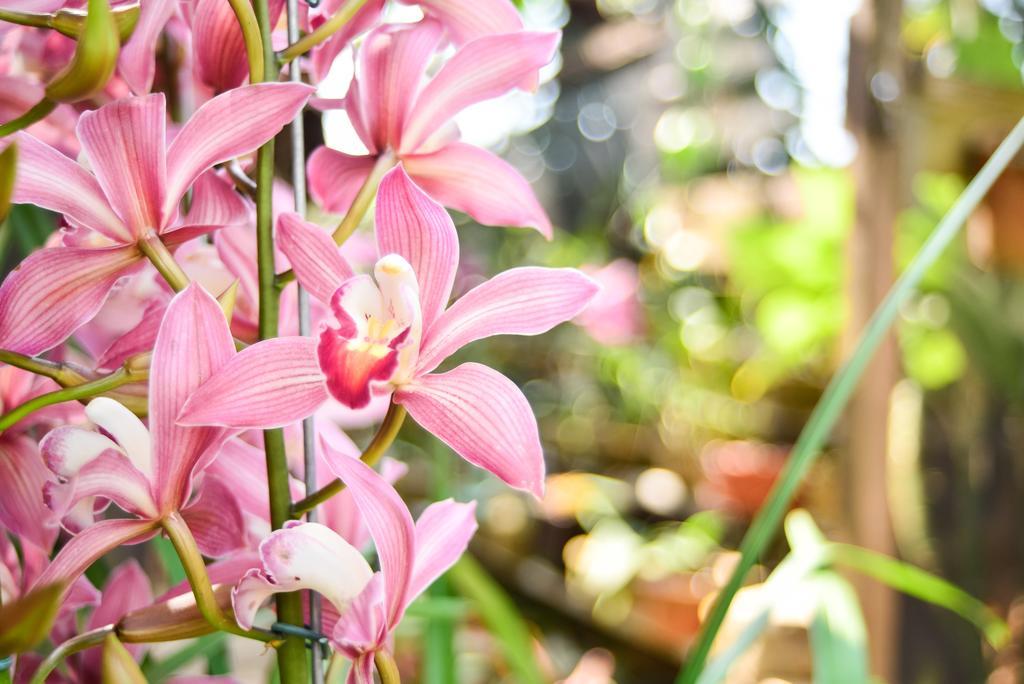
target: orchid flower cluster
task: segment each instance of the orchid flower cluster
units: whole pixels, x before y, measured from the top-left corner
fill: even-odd
[[[58,611],[47,636],[55,647],[45,659],[25,648],[12,663],[15,681],[106,681],[113,666],[131,671],[145,644],[222,630],[276,647],[282,683],[303,682],[308,664],[304,641],[269,624],[311,625],[311,591],[324,600],[315,628],[349,662],[348,682],[396,681],[392,635],[412,601],[462,556],[476,528],[474,502],[439,501],[414,516],[393,486],[406,467],[385,454],[408,416],[470,463],[534,497],[543,494],[545,466],[536,418],[517,384],[493,368],[472,362],[444,368],[453,353],[485,336],[540,334],[581,314],[599,287],[580,271],[527,266],[504,271],[453,298],[460,266],[460,242],[447,206],[485,225],[533,228],[550,240],[553,227],[525,178],[495,154],[461,141],[452,117],[475,103],[539,84],[539,71],[555,58],[559,34],[527,30],[510,0],[399,0],[414,21],[397,22],[387,0],[327,0],[315,7],[274,0],[146,0],[108,5],[106,0],[0,0],[1,160],[10,202],[37,206],[58,214],[61,230],[7,275],[0,291],[0,611],[56,586]],[[297,131],[305,109],[343,109],[366,152],[356,156],[322,146],[299,158],[290,183],[274,178],[274,138],[290,125]],[[134,559],[119,565],[100,592],[83,573],[117,548],[142,543],[166,534],[180,558],[189,582],[157,598]],[[351,59],[354,74],[344,99],[318,98],[315,90],[337,62]],[[377,425],[376,437],[361,451],[341,428]],[[303,218],[310,205],[343,218],[327,229]],[[75,658],[55,670],[59,656],[102,645]],[[78,611],[92,607],[86,631],[78,630]]]

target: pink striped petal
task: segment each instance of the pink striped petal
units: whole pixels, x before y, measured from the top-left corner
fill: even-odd
[[[467,213],[480,223],[487,225],[532,227],[548,238],[552,238],[552,226],[530,185],[512,165],[490,152],[471,145],[456,142],[448,144],[434,152],[426,154],[407,155],[402,159],[406,170],[429,195],[445,206]]]
[[[386,0],[368,0],[346,24],[326,41],[312,51],[310,59],[310,66],[313,82],[318,83],[326,77],[337,56],[352,42],[353,38],[365,32],[378,23]]]
[[[133,246],[104,249],[91,249],[60,247],[42,249],[33,253],[11,272],[0,287],[0,348],[30,355],[41,353],[63,342],[77,329],[97,314],[117,280],[131,273],[131,267],[141,260],[141,254]]]
[[[430,504],[419,517],[416,523],[416,556],[408,600],[412,601],[431,585],[437,578],[451,567],[463,554],[477,528],[475,517],[476,502],[459,503],[450,499]]]
[[[232,597],[236,618],[242,627],[250,628],[258,609],[272,594],[307,589],[317,591],[343,613],[372,578],[372,571],[360,553],[327,527],[314,523],[293,523],[283,529],[275,531],[260,544],[260,555],[264,569],[247,572],[233,592]]]
[[[328,398],[323,376],[317,360],[316,340],[304,337],[281,337],[257,343],[235,355],[193,393],[184,404],[178,420],[185,425],[217,425],[234,428],[262,428],[281,427],[309,416]]]
[[[18,164],[12,202],[34,204],[63,214],[75,223],[96,231],[118,243],[132,242],[132,234],[111,208],[96,179],[81,166],[50,146],[25,133],[19,133],[16,138],[18,147]]]
[[[381,476],[361,460],[336,452],[326,444],[322,444],[323,453],[329,467],[347,486],[374,540],[384,580],[384,588],[386,599],[386,624],[391,630],[399,623],[407,605],[415,557],[415,530],[412,518],[407,507],[393,487]]]
[[[250,207],[234,189],[234,185],[213,171],[209,171],[202,174],[193,185],[192,199],[189,211],[183,223],[188,226],[225,226],[251,223]]]
[[[153,447],[154,485],[161,511],[165,512],[180,507],[187,500],[194,470],[215,454],[226,435],[222,428],[207,427],[197,428],[177,425],[176,420],[187,398],[234,355],[234,344],[222,312],[216,301],[198,285],[194,283],[174,297],[168,307],[156,341],[151,364],[149,410],[149,421]]]
[[[0,523],[16,535],[48,552],[52,547],[59,530],[58,522],[53,512],[45,504],[43,494],[44,485],[54,478],[46,467],[40,455],[35,441],[25,436],[4,436],[0,441],[0,490],[3,494],[0,498]]]
[[[181,511],[181,515],[194,535],[198,546],[205,556],[218,558],[244,547],[246,539],[245,524],[240,506],[234,494],[234,490],[218,479],[204,479],[198,496]]]
[[[343,490],[322,505],[319,510],[322,522],[333,529],[357,549],[364,549],[370,540],[369,533],[351,493],[347,490]],[[409,467],[404,463],[387,457],[382,460],[380,468],[381,475],[389,484],[393,484],[407,473]],[[321,468],[318,474],[321,480],[320,487],[335,479],[331,472]],[[349,457],[359,458],[359,450],[357,448]],[[318,430],[323,432],[323,427],[318,423]],[[337,449],[336,444],[332,448]]]
[[[108,348],[102,353],[96,363],[96,368],[115,368],[123,363],[128,357],[151,350],[154,346],[158,330],[166,308],[164,304],[160,303],[147,308],[138,324],[130,330],[112,342]]]
[[[351,268],[339,252],[339,247],[324,229],[306,221],[295,213],[285,213],[279,217],[277,234],[280,248],[288,258],[299,282],[309,291],[312,296],[324,303],[329,303],[335,291],[348,279],[353,275]]]
[[[130,38],[122,48],[118,60],[118,71],[134,93],[141,94],[149,93],[153,82],[155,71],[155,53],[156,43],[165,25],[173,14],[178,3],[174,0],[147,0],[140,4],[140,12],[138,20]]]
[[[476,340],[499,334],[534,335],[543,333],[577,315],[597,293],[598,287],[591,279],[575,269],[555,269],[535,267],[522,267],[508,270],[472,289],[448,309],[426,333],[418,363],[418,372],[424,373],[434,369],[446,358],[460,348]]]
[[[376,157],[364,155],[348,155],[321,145],[311,154],[307,164],[310,194],[316,202],[327,211],[341,214],[347,211],[356,195],[368,176],[376,161]]]
[[[197,0],[193,11],[191,24],[195,64],[201,81],[216,91],[224,91],[239,86],[248,74],[248,64],[245,58],[245,45],[237,19],[229,3],[219,0]]]
[[[156,518],[157,512],[149,481],[131,462],[120,447],[100,433],[66,425],[49,432],[40,443],[40,450],[48,468],[64,481],[60,484],[52,482],[45,485],[44,493],[50,506],[62,514],[83,500],[98,497],[108,499],[124,510],[144,518]]]
[[[467,461],[492,473],[512,487],[530,492],[539,498],[543,492],[545,467],[536,420],[526,398],[514,383],[493,369],[476,363],[465,363],[446,373],[425,375],[396,392],[394,400],[405,407],[416,422],[447,444]]]
[[[398,149],[407,115],[429,60],[440,42],[441,34],[440,24],[427,19],[416,24],[385,24],[368,34],[359,50],[357,64],[360,88],[359,93],[363,119],[377,149]]]
[[[233,89],[208,101],[197,110],[175,138],[167,152],[167,186],[164,211],[169,216],[174,207],[200,174],[216,164],[254,150],[277,134],[302,108],[313,89],[308,85],[293,83],[262,83]]]
[[[97,560],[108,552],[121,545],[139,543],[152,537],[155,533],[158,523],[150,520],[124,519],[113,519],[97,522],[75,536],[64,546],[44,572],[36,580],[33,586],[42,586],[59,582],[69,584],[76,579]]]
[[[550,61],[558,44],[559,34],[555,32],[537,32],[519,31],[508,34],[486,36],[467,43],[448,61],[420,93],[410,111],[402,137],[400,150],[403,154],[417,152],[430,137],[459,112],[472,104],[499,96],[532,79],[540,68]]]
[[[414,0],[402,0],[407,4],[416,4],[422,9],[426,16],[434,18],[444,25],[452,42],[460,44],[488,35],[517,32],[523,30],[523,23],[514,5],[508,0]]]
[[[442,206],[434,201],[412,182],[400,165],[387,173],[380,184],[377,198],[375,224],[380,255],[399,254],[411,265],[418,281],[421,312],[424,329],[428,329],[447,304],[452,290],[459,259],[459,243],[453,222]]]
[[[164,94],[157,94],[118,100],[93,111],[83,113],[79,119],[77,132],[92,169],[110,204],[137,239],[148,231],[158,232],[163,226],[162,208],[166,183],[165,134],[166,108]]]

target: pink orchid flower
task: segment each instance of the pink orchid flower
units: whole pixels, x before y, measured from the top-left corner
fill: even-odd
[[[619,346],[631,344],[643,335],[645,328],[644,312],[638,296],[640,283],[637,265],[628,259],[619,258],[603,266],[584,266],[580,268],[601,285],[601,292],[582,315],[575,321],[596,341],[607,346]]]
[[[391,634],[400,622],[409,604],[462,555],[476,529],[475,502],[466,504],[447,500],[431,504],[414,523],[407,506],[389,483],[361,460],[338,453],[325,445],[329,468],[346,483],[374,541],[381,568],[376,574],[352,545],[326,527],[315,523],[295,523],[270,535],[260,546],[262,569],[251,570],[234,589],[233,600],[236,617],[241,626],[250,627],[259,607],[274,593],[311,588],[326,597],[339,616],[325,622],[325,630],[335,647],[354,661],[347,680],[351,684],[372,684],[373,655],[387,646]]]
[[[0,347],[34,355],[58,345],[99,310],[117,279],[131,273],[144,258],[136,243],[156,235],[173,245],[224,225],[245,220],[245,206],[227,183],[205,172],[214,165],[253,150],[276,134],[302,108],[312,89],[305,85],[272,83],[238,88],[205,103],[167,146],[165,138],[165,102],[162,94],[120,100],[81,116],[77,134],[89,161],[92,173],[28,134],[18,134],[19,162],[13,201],[34,204],[61,213],[76,231],[65,237],[65,246],[39,250],[28,257],[0,286]],[[195,182],[195,202],[185,221],[179,218],[178,202]]]
[[[80,414],[79,408],[69,405],[57,405],[35,413],[4,431],[0,436],[0,509],[0,522],[25,542],[30,542],[46,553],[50,551],[59,531],[59,523],[54,513],[45,505],[41,493],[44,486],[54,478],[41,459],[37,440],[31,433],[70,419]],[[52,381],[11,366],[0,366],[0,410],[7,411],[40,394],[54,390],[59,387]]]
[[[174,297],[167,309],[153,350],[149,386],[150,408],[148,429],[135,415],[113,400],[98,397],[86,407],[87,416],[98,426],[96,431],[71,426],[58,428],[45,435],[40,447],[47,465],[62,480],[45,488],[49,502],[66,510],[95,497],[109,500],[134,517],[103,520],[86,526],[65,545],[38,581],[43,583],[74,578],[105,553],[122,544],[140,542],[150,537],[163,518],[179,510],[206,555],[217,556],[239,547],[244,537],[242,514],[228,487],[206,485],[198,497],[192,497],[192,479],[206,468],[230,433],[218,427],[182,427],[174,421],[186,398],[234,353],[233,343],[218,303],[195,283]]]
[[[381,154],[390,152],[402,161],[408,174],[435,199],[488,225],[532,226],[550,238],[552,225],[529,184],[510,164],[488,151],[455,140],[449,121],[459,112],[472,104],[501,95],[517,87],[536,88],[538,70],[550,61],[558,42],[558,33],[519,31],[481,36],[464,44],[427,84],[420,86],[428,63],[441,41],[442,26],[428,19],[412,25],[385,25],[368,33],[357,55],[356,75],[343,104],[351,122],[369,153],[357,157],[320,146],[307,162],[311,195],[328,211],[345,212]]]
[[[443,374],[433,372],[446,358],[470,342],[498,334],[538,335],[577,315],[595,295],[598,286],[575,269],[515,268],[477,286],[446,310],[459,258],[458,240],[451,218],[398,168],[389,172],[381,182],[376,211],[376,236],[381,257],[375,268],[376,283],[369,275],[354,276],[326,232],[292,215],[283,215],[279,228],[282,249],[288,254],[298,279],[314,297],[329,303],[339,326],[322,326],[318,338],[286,337],[259,343],[241,351],[188,400],[179,419],[188,425],[214,424],[240,428],[263,428],[287,425],[311,414],[331,396],[351,409],[366,405],[374,394],[390,394],[419,423],[470,462],[495,474],[509,485],[542,495],[544,464],[536,421],[524,395],[508,378],[483,365],[469,362]]]

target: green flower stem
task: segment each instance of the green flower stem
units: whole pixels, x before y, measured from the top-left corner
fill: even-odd
[[[199,611],[210,625],[221,631],[265,642],[274,641],[274,635],[253,630],[244,630],[231,618],[224,614],[217,602],[202,556],[191,531],[179,513],[174,512],[162,519],[160,524],[171,542],[180,560],[196,601]]]
[[[173,255],[157,234],[152,233],[138,242],[138,248],[149,260],[166,281],[178,293],[189,285],[190,279],[175,259]]]
[[[62,386],[77,385],[87,381],[86,370],[78,369],[68,364],[55,362],[44,359],[28,356],[12,351],[0,349],[0,363],[8,364],[39,375],[50,378]]]
[[[109,392],[123,385],[147,380],[149,373],[148,369],[134,369],[123,367],[98,379],[37,396],[21,404],[0,417],[0,432],[6,430],[33,412],[48,406],[69,401],[77,401],[95,397]]]
[[[800,435],[786,464],[768,498],[753,521],[740,546],[741,557],[728,582],[719,594],[677,680],[677,684],[694,684],[698,678],[733,598],[756,561],[773,538],[798,488],[851,397],[861,376],[902,306],[912,295],[917,285],[949,244],[999,176],[1024,144],[1024,118],[1022,118],[1000,145],[943,218],[870,319],[850,358],[830,382]]]
[[[66,658],[92,647],[101,645],[108,635],[113,634],[115,629],[114,625],[108,625],[79,634],[64,642],[53,650],[42,662],[30,681],[30,684],[44,684],[49,674]]]
[[[377,463],[394,441],[400,430],[406,415],[406,408],[392,402],[377,432],[370,443],[360,456],[361,460],[371,466]],[[321,504],[343,490],[345,486],[341,480],[336,479],[291,506],[291,516],[297,518]]]
[[[401,682],[399,671],[393,657],[385,650],[381,649],[376,652],[374,658],[374,663],[380,678],[381,684],[400,684]]]
[[[57,102],[44,98],[25,113],[18,117],[0,126],[0,138],[3,138],[28,127],[44,118],[56,108]]]
[[[302,38],[294,42],[282,51],[278,57],[281,64],[286,64],[327,40],[350,21],[359,10],[365,4],[366,0],[350,0],[317,29]]]
[[[332,234],[333,239],[339,246],[345,243],[362,221],[373,202],[382,178],[397,162],[395,155],[389,150],[380,155],[370,173],[359,190],[348,210]],[[280,289],[295,279],[295,274],[291,269],[276,275],[276,286]]]
[[[258,150],[256,172],[257,246],[259,305],[258,333],[261,341],[278,335],[279,292],[275,285],[275,272],[272,215],[272,192],[274,172],[274,141],[272,138]],[[291,497],[283,433],[280,429],[264,430],[264,444],[268,482],[269,505],[272,528],[279,529],[290,519]],[[308,681],[309,671],[305,643],[301,637],[287,636],[276,653],[281,684],[302,684]],[[255,0],[253,4],[260,34],[264,67],[263,80],[275,80],[277,65],[271,42],[271,27],[267,0]],[[298,625],[305,624],[301,593],[278,593],[275,597],[278,621]]]
[[[259,83],[264,79],[265,75],[263,42],[261,36],[259,23],[252,5],[248,0],[228,0],[237,19],[242,33],[249,65],[250,77],[250,83]]]

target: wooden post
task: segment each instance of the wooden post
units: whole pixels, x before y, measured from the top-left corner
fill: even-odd
[[[848,299],[850,308],[845,347],[851,349],[871,314],[894,281],[893,249],[895,225],[905,194],[895,113],[900,111],[904,94],[904,64],[900,46],[902,0],[869,0],[852,20],[848,80],[848,125],[857,140],[858,152],[853,169],[856,187],[856,216],[848,253]],[[875,356],[847,412],[845,452],[850,533],[853,543],[890,555],[895,553],[887,496],[886,465],[890,396],[899,372],[894,339],[890,336]],[[871,672],[887,681],[897,681],[896,661],[898,637],[897,596],[884,586],[854,578],[868,627]]]

